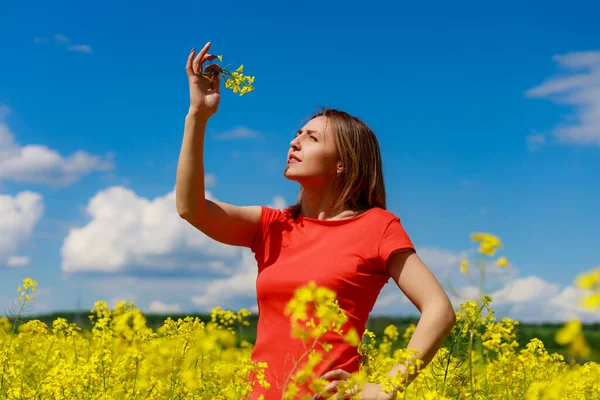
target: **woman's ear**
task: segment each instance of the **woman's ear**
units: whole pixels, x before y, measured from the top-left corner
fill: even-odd
[[[341,163],[338,163],[337,166],[337,171],[336,171],[338,176],[342,173],[344,172],[344,168]]]

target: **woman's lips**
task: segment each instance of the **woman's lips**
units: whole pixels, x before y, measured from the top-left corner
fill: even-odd
[[[288,158],[288,164],[291,163],[295,163],[300,162],[299,158],[294,154],[290,154],[290,156]]]

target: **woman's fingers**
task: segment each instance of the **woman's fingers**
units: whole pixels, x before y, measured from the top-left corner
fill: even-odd
[[[337,369],[330,371],[321,376],[321,379],[323,379],[327,380],[332,378],[336,378],[347,379],[350,375],[349,373],[342,369]]]
[[[193,60],[195,52],[195,48],[193,48],[190,53],[187,60],[186,65],[186,70],[188,77],[189,77],[194,74],[193,67]]]
[[[219,73],[221,69],[218,64],[213,64],[209,65],[205,68],[204,73],[206,74],[210,81],[211,89],[215,90],[218,94],[220,91],[220,77]]]
[[[331,382],[323,389],[326,392],[330,392],[334,390],[342,381],[338,380],[335,380]]]
[[[202,72],[202,63],[205,61],[204,58],[210,47],[210,42],[207,42],[206,44],[200,51],[196,57],[193,62],[193,72],[196,74],[201,74]]]
[[[202,62],[213,60],[218,57],[215,55],[210,54],[206,54],[204,57],[204,60]]]

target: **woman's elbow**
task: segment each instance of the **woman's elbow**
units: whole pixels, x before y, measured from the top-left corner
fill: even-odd
[[[448,330],[452,330],[452,328],[456,325],[457,321],[456,314],[453,308],[451,303],[449,303],[449,306],[444,307],[445,311],[444,312],[445,319],[447,322],[448,326]]]
[[[456,314],[451,303],[447,297],[430,305],[426,310],[431,310],[431,312],[435,314],[438,320],[442,322],[450,329],[455,326],[457,321]]]

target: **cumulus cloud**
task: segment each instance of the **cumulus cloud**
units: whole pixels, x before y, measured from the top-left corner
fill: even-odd
[[[28,261],[27,257],[19,256],[15,254],[21,246],[29,240],[34,229],[38,223],[44,211],[44,207],[41,194],[29,191],[24,191],[15,196],[5,195],[0,195],[0,265],[5,265],[11,267],[16,267],[25,265]]]
[[[106,298],[114,297],[118,294],[126,294],[131,298],[137,299],[140,304],[150,304],[156,301],[165,306],[165,312],[175,312],[175,304],[182,311],[207,312],[216,306],[236,310],[243,307],[257,313],[256,292],[257,264],[250,249],[222,245],[207,238],[199,231],[194,228],[189,235],[198,238],[205,238],[199,245],[191,249],[194,259],[202,259],[207,252],[213,252],[214,260],[221,262],[220,276],[206,273],[206,269],[200,268],[184,278],[176,275],[166,278],[146,274],[137,276],[124,276],[100,278],[84,283],[94,292]],[[180,219],[175,210],[174,199],[169,199],[173,211],[160,212],[159,219],[179,221]],[[163,259],[171,257],[177,258],[179,253],[191,250],[180,247],[163,248]],[[154,202],[167,201],[171,194],[162,198],[158,198],[153,201],[133,198],[134,208],[143,208]],[[188,235],[178,230],[183,228],[168,228],[169,234],[162,241],[172,242],[172,236],[180,235],[179,243],[185,243],[185,239],[180,237]],[[113,226],[116,235],[131,235],[135,238],[141,237],[135,229],[125,230]],[[99,224],[107,227],[122,217],[114,216]],[[123,210],[131,209],[130,200],[117,202]],[[103,253],[107,255],[115,249],[113,244],[107,245],[102,244],[106,249]],[[270,203],[286,203],[282,196],[276,196]],[[130,266],[125,263],[118,265],[119,271],[126,271]],[[84,247],[76,253],[90,256]],[[93,262],[100,269],[102,259]],[[213,246],[222,247],[219,251],[211,250]],[[99,230],[96,237],[100,238],[104,237]],[[137,241],[142,247],[146,247],[139,238]],[[88,268],[79,263],[79,270]],[[180,264],[178,269],[185,269],[186,265]],[[79,241],[86,244],[86,239],[82,237]],[[154,309],[158,311],[159,304],[155,303]],[[111,243],[122,241],[110,239]],[[152,236],[153,232],[148,232],[146,236]],[[221,253],[222,249],[232,253]],[[123,258],[135,259],[131,255]],[[167,305],[171,306],[171,311],[167,311]],[[123,252],[125,246],[117,251]],[[111,199],[106,204],[113,204]],[[94,211],[94,215],[101,214]],[[128,196],[133,196],[132,191]],[[141,254],[138,250],[137,257]]]
[[[461,259],[466,256],[469,252],[453,252],[445,249],[430,247],[421,247],[416,249],[418,255],[442,284],[449,279],[453,279],[459,275],[458,268]],[[373,314],[397,315],[400,314],[411,314],[415,315],[419,311],[402,292],[395,283],[391,278],[383,288],[373,308]]]
[[[241,258],[232,275],[223,279],[216,279],[211,282],[201,294],[194,295],[190,297],[191,302],[204,311],[208,311],[218,305],[223,308],[241,306],[240,300],[248,303],[242,307],[249,307],[255,304],[256,291],[257,265],[252,252],[248,249],[241,250]]]
[[[210,272],[221,276],[226,270],[226,264],[239,255],[239,248],[228,246],[213,240],[192,226],[177,214],[174,189],[165,195],[151,199],[141,197],[131,190],[120,186],[115,186],[99,192],[89,201],[86,211],[91,220],[83,227],[71,229],[62,247],[62,271],[67,272],[121,272],[129,270],[180,271],[189,270]],[[212,198],[211,192],[206,192],[207,198]]]
[[[596,322],[600,319],[600,315],[584,308],[579,305],[580,300],[584,294],[583,290],[570,286],[563,287],[559,284],[549,282],[538,276],[529,276],[522,278],[517,278],[507,284],[501,289],[490,294],[493,301],[491,305],[494,310],[497,319],[507,316],[525,322],[565,322],[573,318],[578,318],[585,322]],[[480,294],[478,288],[470,286],[459,289],[460,297],[450,297],[455,307],[468,300],[476,300],[480,298]]]
[[[496,267],[492,267],[487,273],[491,273],[494,268],[502,271],[506,275],[499,275],[503,280],[488,277],[487,279],[497,280],[499,284],[497,290],[493,290],[487,285],[486,289],[491,291],[492,303],[496,318],[500,319],[505,316],[525,322],[563,322],[575,317],[588,322],[598,321],[600,316],[579,306],[579,301],[584,292],[571,286],[563,287],[559,284],[549,282],[540,277],[532,275],[521,278],[515,278],[516,267],[507,272]],[[472,284],[462,284],[455,288],[453,282],[466,282],[465,278],[459,271],[459,261],[469,255],[471,251],[457,252],[430,247],[418,248],[417,252],[445,289],[455,310],[459,308],[461,304],[469,300],[480,301],[482,295],[478,287]],[[391,279],[382,290],[372,312],[375,315],[419,315],[419,311],[402,292]]]
[[[508,284],[502,289],[491,294],[492,297],[497,304],[510,303],[514,304],[531,302],[552,297],[558,294],[560,285],[548,282],[541,278],[536,276],[528,276],[528,277],[516,279]]]
[[[0,181],[7,180],[30,183],[43,183],[58,186],[73,184],[83,176],[95,171],[102,171],[112,169],[114,165],[110,154],[105,157],[90,154],[80,150],[68,156],[63,156],[54,150],[42,145],[19,145],[4,118],[10,111],[5,105],[0,110]]]
[[[563,73],[559,76],[548,78],[539,85],[525,92],[528,97],[545,98],[573,107],[573,112],[565,118],[563,123],[556,127],[552,132],[559,142],[581,145],[593,145],[600,146],[600,51],[589,51],[585,52],[575,52],[554,56],[553,60],[557,62]]]

